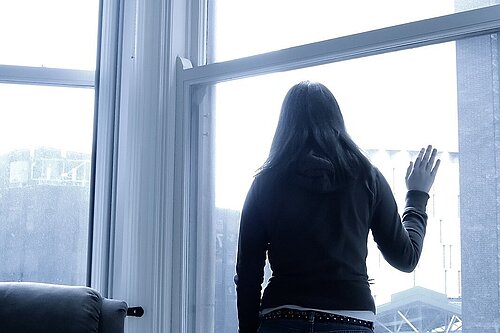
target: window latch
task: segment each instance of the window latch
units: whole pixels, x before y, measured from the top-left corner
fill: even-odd
[[[142,307],[138,306],[139,307],[128,307],[127,312],[127,316],[140,317],[142,317],[144,313],[144,309]]]

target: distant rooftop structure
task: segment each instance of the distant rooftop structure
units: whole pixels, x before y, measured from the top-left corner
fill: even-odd
[[[60,185],[85,186],[89,186],[90,181],[91,159],[89,154],[74,152],[68,152],[53,148],[41,147],[33,150],[25,149],[13,151],[0,157],[0,188],[11,188],[38,185],[51,185],[56,186]]]
[[[377,313],[375,325],[375,333],[384,332],[390,333],[395,332],[405,333],[434,332],[462,332],[462,325],[461,304],[460,300],[450,299],[444,294],[420,287],[415,287],[392,295],[391,302],[381,305],[377,308]]]

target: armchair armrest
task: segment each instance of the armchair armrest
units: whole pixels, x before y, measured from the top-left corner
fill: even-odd
[[[99,320],[102,298],[95,290],[86,287],[66,286],[39,283],[19,282],[0,282],[0,322],[2,327],[1,332],[6,333],[62,332],[69,333],[93,333],[98,332]]]
[[[7,333],[124,333],[124,321],[127,311],[127,302],[104,298],[95,290],[87,287],[25,282],[0,282],[0,333]]]
[[[127,313],[127,306],[126,302],[118,300],[103,298],[102,303],[101,314],[99,322],[99,333],[109,333],[124,332],[124,319]]]

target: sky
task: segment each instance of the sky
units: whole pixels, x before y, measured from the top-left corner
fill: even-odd
[[[13,33],[0,33],[0,65],[7,65],[90,70],[95,70],[98,20],[98,0],[16,0],[14,1],[0,1],[0,31]],[[70,88],[6,84],[0,84],[0,155],[15,149],[33,149],[40,146],[57,147],[63,150],[90,153],[92,140],[94,103],[94,90],[86,88]]]
[[[13,33],[0,33],[0,42],[2,49],[0,56],[0,64],[5,65],[31,66],[91,70],[95,69],[96,50],[98,23],[98,10],[99,0],[1,0],[0,5],[0,31]]]
[[[368,0],[312,0],[308,1],[296,0],[255,0],[251,1],[237,0],[214,0],[215,15],[214,24],[215,62],[272,51],[297,45],[319,41],[395,25],[453,13],[454,9],[454,0],[380,0],[376,1]]]
[[[288,89],[294,84],[302,80],[318,81],[325,84],[336,96],[344,116],[348,132],[362,149],[403,149],[416,150],[431,143],[442,151],[457,152],[458,148],[455,48],[454,42],[358,59],[311,68],[226,82],[217,85],[216,114],[216,206],[225,208],[240,209],[255,170],[264,162],[269,150],[282,101]],[[315,41],[338,36],[336,28],[340,26],[345,33],[362,30],[356,23],[362,22],[362,27],[373,28],[389,23],[402,22],[451,12],[453,7],[451,1],[427,2],[416,4],[410,1],[381,1],[379,7],[371,8],[373,2],[317,1],[308,2],[290,1],[273,1],[265,9],[263,18],[259,17],[259,24],[244,24],[246,18],[228,14],[234,11],[257,13],[262,7],[259,2],[243,5],[241,1],[219,0],[216,27],[216,59],[230,59],[235,56],[273,50],[279,47],[289,47],[305,41]],[[370,13],[383,10],[384,6],[399,9],[381,17]],[[273,21],[269,18],[278,11],[283,7],[286,14]],[[331,21],[326,13],[335,13],[336,21],[329,26]],[[360,4],[368,5],[370,10],[359,12]],[[303,27],[307,27],[308,36],[293,34],[303,32]]]

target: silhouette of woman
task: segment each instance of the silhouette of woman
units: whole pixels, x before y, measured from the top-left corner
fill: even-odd
[[[401,271],[410,272],[416,267],[422,250],[427,221],[426,208],[428,193],[434,181],[440,162],[436,157],[437,151],[430,146],[422,149],[414,162],[410,162],[406,175],[407,194],[404,212],[401,217],[390,187],[379,170],[371,164],[347,133],[339,106],[333,95],[323,84],[305,81],[293,86],[286,95],[268,158],[258,172],[247,195],[241,217],[235,280],[240,333],[315,332],[373,332],[375,305],[369,286],[366,264],[368,234],[370,230],[381,252],[390,264]],[[273,274],[262,294],[261,289],[266,256],[270,263]]]

